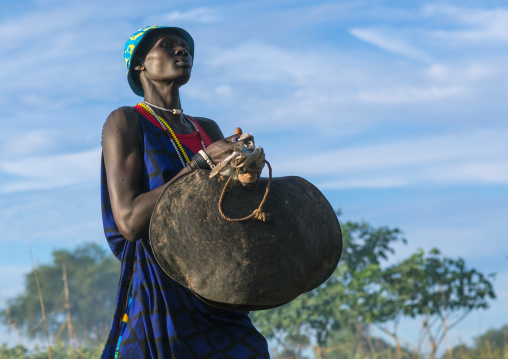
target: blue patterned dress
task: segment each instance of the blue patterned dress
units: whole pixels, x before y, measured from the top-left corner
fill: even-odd
[[[222,310],[210,306],[202,302],[187,289],[168,277],[159,266],[155,259],[149,240],[144,237],[135,242],[130,242],[124,238],[117,228],[113,217],[108,190],[104,164],[102,160],[101,180],[102,214],[105,234],[109,245],[113,253],[121,262],[121,274],[117,296],[116,308],[111,329],[101,358],[108,359],[114,358],[131,279],[132,277],[132,298],[127,321],[118,350],[118,358],[140,359],[145,358],[183,358],[230,358],[234,359],[255,358],[269,358],[266,340],[253,326],[247,312]],[[143,148],[143,191],[150,191],[164,184],[180,171],[182,165],[166,133],[138,113],[144,141]],[[185,150],[189,157],[194,154],[184,145]]]

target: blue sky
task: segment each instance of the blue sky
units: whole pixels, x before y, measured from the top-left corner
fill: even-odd
[[[38,263],[47,263],[54,248],[72,248],[85,241],[104,242],[101,226],[99,195],[100,134],[106,116],[117,107],[136,104],[140,99],[128,89],[122,48],[129,35],[141,27],[152,24],[181,26],[189,31],[197,44],[192,79],[182,90],[182,104],[186,114],[214,118],[227,136],[238,126],[255,135],[257,145],[263,146],[277,176],[300,175],[318,186],[334,206],[343,210],[343,218],[402,228],[409,244],[398,248],[396,261],[421,248],[439,247],[449,257],[463,256],[468,264],[486,273],[497,272],[496,287],[498,298],[487,311],[475,313],[451,333],[452,342],[468,341],[482,330],[507,323],[508,257],[508,130],[506,97],[508,92],[508,1],[276,1],[151,1],[64,1],[43,0],[3,2],[0,17],[0,37],[2,41],[0,76],[0,246],[0,290],[5,297],[12,297],[23,288],[23,274],[30,270],[29,244]],[[415,339],[420,323],[407,322],[405,332],[409,341]],[[0,338],[9,335],[0,327]]]

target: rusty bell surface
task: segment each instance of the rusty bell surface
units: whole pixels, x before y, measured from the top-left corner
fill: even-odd
[[[337,216],[328,201],[316,187],[300,177],[287,177],[273,178],[263,210],[270,216],[267,222],[252,219],[242,222],[226,221],[219,213],[218,202],[225,183],[209,178],[209,171],[197,170],[179,178],[164,190],[154,210],[150,225],[150,239],[155,256],[162,269],[172,278],[195,293],[202,301],[217,307],[234,310],[257,310],[273,308],[284,304],[322,284],[335,270],[342,252],[342,236]],[[262,177],[255,188],[245,188],[240,185],[232,186],[225,195],[222,205],[223,211],[228,217],[237,218],[248,216],[258,206],[264,195],[268,180]]]

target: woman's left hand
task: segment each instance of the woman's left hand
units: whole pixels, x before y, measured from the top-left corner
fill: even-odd
[[[235,146],[246,144],[249,141],[253,141],[253,136],[251,135],[247,136],[243,139],[236,142],[233,141],[240,136],[238,135],[233,135],[228,137],[221,140],[215,142],[206,148],[205,152],[210,158],[214,164],[217,164],[233,153]]]

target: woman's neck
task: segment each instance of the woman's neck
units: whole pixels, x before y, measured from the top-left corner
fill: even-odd
[[[179,95],[179,88],[175,86],[170,86],[163,89],[145,89],[144,101],[150,104],[167,109],[181,109],[181,105]],[[190,123],[186,121],[183,114],[176,114],[166,111],[160,110],[152,106],[151,108],[156,114],[165,119],[176,133],[183,134],[193,133],[194,129]]]
[[[144,100],[149,103],[153,104],[157,106],[169,109],[181,109],[181,106],[179,94],[179,88],[176,86],[171,86],[159,88],[159,86],[152,88],[145,89],[145,93]]]

